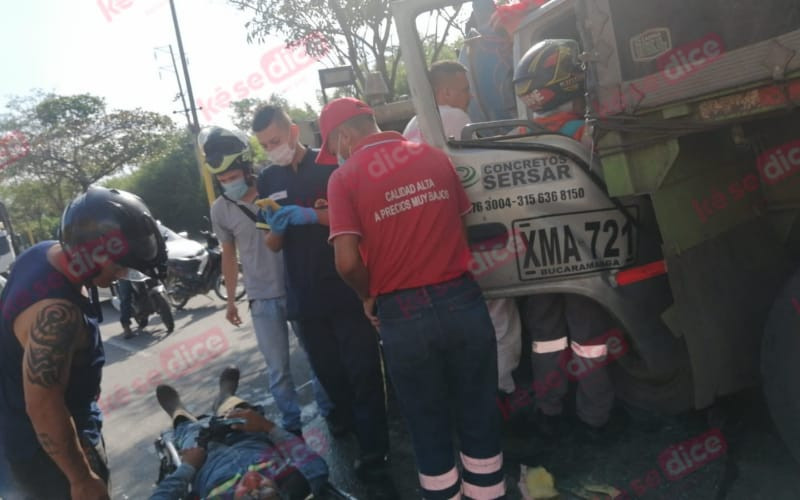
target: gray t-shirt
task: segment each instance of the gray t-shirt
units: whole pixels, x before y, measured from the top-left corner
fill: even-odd
[[[220,197],[211,205],[211,218],[213,229],[221,243],[234,242],[238,250],[248,299],[269,299],[284,296],[285,292],[283,256],[281,252],[274,252],[266,246],[263,238],[264,232],[256,227],[252,219],[245,215],[235,203]],[[256,215],[258,208],[253,204],[239,202]]]

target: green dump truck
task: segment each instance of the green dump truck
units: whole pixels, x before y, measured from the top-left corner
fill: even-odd
[[[632,405],[669,413],[710,406],[717,397],[761,384],[777,427],[796,458],[800,460],[800,104],[800,2],[789,0],[554,0],[525,13],[508,41],[513,64],[536,42],[552,38],[578,40],[587,80],[587,121],[592,131],[589,145],[538,130],[508,134],[532,118],[499,74],[496,87],[473,88],[478,100],[490,97],[511,103],[510,118],[473,124],[459,137],[445,137],[426,72],[421,36],[434,10],[469,16],[473,3],[442,0],[395,0],[392,7],[420,127],[427,141],[449,153],[474,206],[467,223],[477,274],[487,296],[523,296],[544,293],[575,293],[594,299],[614,317],[627,336],[631,350],[611,366],[618,396]],[[479,36],[472,32],[466,45]]]

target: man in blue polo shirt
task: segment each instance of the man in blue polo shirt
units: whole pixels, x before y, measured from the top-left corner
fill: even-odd
[[[255,135],[275,163],[260,173],[257,183],[260,198],[272,198],[283,207],[275,213],[268,209],[267,223],[272,227],[265,239],[268,247],[274,251],[283,250],[287,282],[287,316],[299,326],[298,333],[304,344],[314,370],[335,406],[332,416],[335,424],[355,429],[362,455],[355,463],[358,478],[368,479],[385,470],[387,464],[388,442],[384,390],[377,333],[363,314],[361,301],[336,273],[333,249],[328,243],[327,187],[329,178],[338,166],[316,164],[317,152],[299,143],[299,130],[282,109],[274,106],[265,106],[257,111],[252,122]]]

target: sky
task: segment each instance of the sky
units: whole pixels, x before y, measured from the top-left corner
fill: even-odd
[[[172,43],[179,72],[181,68],[168,0],[5,0],[2,4],[3,15],[0,19],[0,46],[4,48],[0,60],[0,113],[7,111],[6,105],[10,97],[29,94],[34,88],[63,95],[88,93],[105,98],[109,109],[142,109],[169,115],[179,126],[186,123],[181,103],[172,99],[179,93],[167,46]],[[296,106],[308,102],[318,109],[316,94],[319,88],[317,72],[323,65],[311,59],[300,49],[286,50],[279,35],[262,43],[247,44],[245,23],[251,19],[249,12],[243,12],[223,0],[175,0],[185,50],[196,103],[205,109],[197,111],[201,126],[212,125],[230,126],[230,107],[225,100],[238,100],[243,96],[267,99],[272,92],[282,95]]]

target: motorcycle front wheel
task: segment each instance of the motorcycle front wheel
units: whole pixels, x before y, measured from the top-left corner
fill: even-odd
[[[228,297],[224,278],[222,274],[217,277],[215,285],[214,290],[217,296],[221,299],[226,301]],[[241,299],[245,295],[245,291],[243,277],[241,270],[241,265],[239,265],[239,272],[237,281],[236,294],[235,298],[237,301]]]
[[[178,288],[179,288],[177,284],[178,278],[171,273],[169,273],[164,283],[166,290],[166,294],[169,304],[177,310],[183,309],[190,297],[187,295],[177,292]]]
[[[168,333],[172,333],[175,326],[171,308],[166,293],[159,293],[153,296],[153,300],[156,310],[165,326]]]

